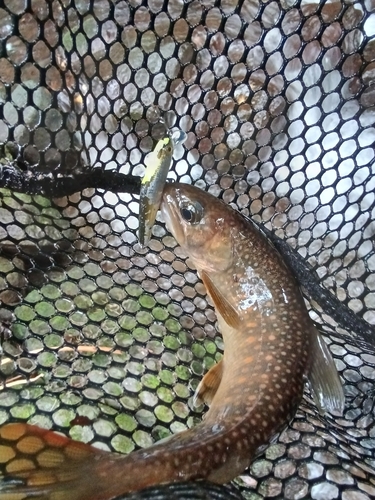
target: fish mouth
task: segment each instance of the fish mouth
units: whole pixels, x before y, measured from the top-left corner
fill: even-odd
[[[178,201],[177,188],[172,184],[166,184],[163,193],[160,208],[161,213],[163,216],[166,226],[169,231],[180,245],[183,243],[184,237],[184,233],[183,226],[179,209],[178,205]]]

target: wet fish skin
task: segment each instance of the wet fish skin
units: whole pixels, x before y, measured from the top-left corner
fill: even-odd
[[[249,333],[248,343],[253,335],[262,338],[272,333],[268,340],[276,343],[258,347],[266,359],[271,357],[275,372],[280,371],[285,376],[268,389],[280,391],[280,380],[290,377],[290,381],[300,386],[299,378],[301,369],[307,378],[315,401],[321,414],[326,412],[336,415],[342,415],[345,403],[345,399],[341,382],[331,354],[328,347],[310,319],[292,270],[286,266],[279,253],[259,229],[248,219],[215,197],[193,186],[175,183],[167,185],[164,192],[162,208],[167,226],[196,267],[214,303],[220,327],[224,337],[225,349],[224,362],[213,368],[203,380],[194,399],[210,402],[215,394],[215,382],[221,391],[220,378],[224,377],[222,365],[236,366],[236,357],[231,357],[232,364],[226,362],[230,354],[240,350],[245,365],[256,357],[250,355],[246,358],[239,347]],[[279,355],[272,352],[278,345]],[[292,364],[294,375],[289,372]],[[251,382],[246,390],[251,391]],[[267,376],[261,372],[260,377]],[[296,357],[299,363],[293,362]],[[279,393],[276,398],[281,398]]]
[[[208,478],[215,481],[228,480],[240,473],[257,453],[258,449],[269,442],[294,416],[302,396],[305,376],[311,365],[312,324],[295,281],[275,250],[261,234],[237,212],[214,197],[194,187],[180,184],[170,184],[165,187],[162,205],[162,211],[168,228],[174,235],[176,240],[195,265],[214,303],[225,347],[222,370],[212,392],[209,372],[201,384],[200,391],[205,401],[205,379],[208,378],[208,399],[212,401],[210,409],[205,418],[207,424],[230,422],[230,429],[224,441],[233,456],[226,459],[225,464],[209,474]]]
[[[304,377],[308,372],[314,355],[310,350],[313,333],[311,323],[296,283],[276,252],[256,230],[236,212],[215,198],[194,187],[180,184],[166,185],[162,201],[162,211],[170,230],[197,268],[214,303],[225,346],[224,360],[211,369],[201,382],[195,398],[212,403],[205,417],[199,425],[143,450],[136,451],[127,456],[104,452],[44,430],[23,424],[9,424],[0,428],[0,447],[10,458],[5,468],[7,478],[0,486],[0,500],[19,500],[35,495],[40,500],[109,500],[126,493],[161,484],[203,479],[216,483],[225,483],[239,475],[272,438],[285,427],[295,414],[302,396]],[[28,453],[29,470],[18,471],[23,464],[17,452],[25,447]]]

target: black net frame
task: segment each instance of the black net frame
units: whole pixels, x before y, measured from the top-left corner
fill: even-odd
[[[176,148],[170,179],[194,184],[223,199],[295,248],[319,278],[320,284],[367,325],[375,324],[374,187],[374,130],[375,6],[374,1],[185,1],[82,1],[6,0],[0,8],[0,137],[1,155],[0,256],[0,292],[3,345],[0,372],[0,423],[22,420],[59,430],[72,437],[122,454],[195,424],[202,416],[192,405],[192,394],[204,372],[222,357],[222,341],[216,330],[214,311],[194,270],[159,220],[148,248],[137,243],[139,178],[144,174],[144,157],[165,133],[165,125],[186,131],[187,140]],[[296,418],[280,438],[236,482],[245,498],[365,500],[375,496],[374,352],[372,330],[347,328],[324,309],[317,296],[307,302],[311,315],[325,334],[345,385],[346,406],[343,418],[320,417],[307,392]]]

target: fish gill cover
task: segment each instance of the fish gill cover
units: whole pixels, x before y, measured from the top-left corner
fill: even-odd
[[[198,423],[203,413],[192,406],[192,395],[203,374],[222,357],[222,340],[216,330],[214,311],[194,270],[161,222],[157,221],[148,247],[140,247],[137,237],[139,178],[145,173],[144,158],[165,134],[165,125],[185,131],[187,140],[176,148],[169,178],[194,184],[218,196],[275,233],[299,252],[320,284],[366,324],[375,324],[374,177],[375,103],[375,5],[373,1],[253,0],[87,1],[5,0],[0,9],[0,145],[1,149],[0,258],[0,311],[3,354],[0,363],[0,424],[20,420],[50,428],[108,450],[126,453]],[[292,424],[236,482],[245,498],[366,500],[375,497],[374,336],[370,327],[364,343],[363,329],[337,323],[315,296],[307,305],[328,342],[345,385],[346,406],[343,418],[321,418],[308,392]]]

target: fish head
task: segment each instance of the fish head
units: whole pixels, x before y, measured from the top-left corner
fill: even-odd
[[[224,271],[232,267],[233,255],[233,247],[235,223],[234,211],[220,200],[196,187],[190,185],[177,183],[170,183],[165,186],[162,199],[161,210],[168,229],[185,252],[193,261],[198,271],[202,269],[206,271]]]

